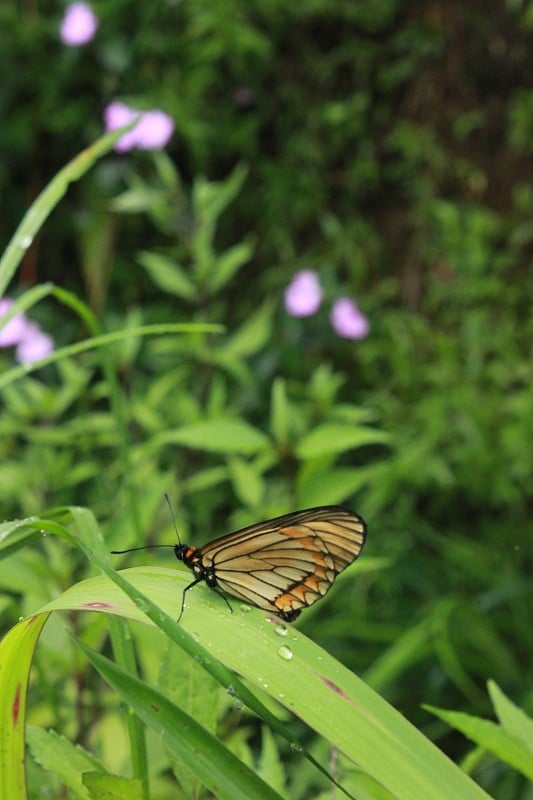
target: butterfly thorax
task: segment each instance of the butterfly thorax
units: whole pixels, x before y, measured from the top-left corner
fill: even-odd
[[[214,567],[205,567],[202,562],[201,550],[197,548],[184,544],[174,546],[174,552],[177,559],[181,561],[192,570],[194,575],[197,580],[205,580],[206,584],[211,588],[217,587],[217,581]]]

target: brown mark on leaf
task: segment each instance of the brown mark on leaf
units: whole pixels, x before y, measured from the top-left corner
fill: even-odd
[[[14,698],[12,705],[12,714],[13,726],[16,727],[19,718],[20,704],[20,700],[21,688],[20,683],[17,686]]]

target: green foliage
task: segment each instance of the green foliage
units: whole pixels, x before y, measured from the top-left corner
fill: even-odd
[[[497,755],[499,759],[508,763],[521,772],[529,779],[533,780],[532,748],[531,744],[533,733],[533,721],[522,710],[517,707],[505,696],[494,682],[489,682],[489,689],[498,714],[500,725],[459,712],[450,712],[428,706],[428,709],[452,726],[457,728],[470,739],[488,751]]]
[[[161,495],[171,493],[181,538],[196,545],[248,523],[306,506],[339,502],[361,511],[371,531],[358,574],[344,573],[329,596],[303,614],[298,626],[387,697],[498,800],[526,800],[525,780],[488,735],[468,754],[463,736],[421,710],[422,703],[447,709],[475,721],[491,714],[484,686],[491,678],[530,713],[531,624],[530,447],[532,432],[530,261],[533,202],[531,187],[531,10],[528,4],[499,0],[489,14],[453,1],[440,14],[430,2],[408,10],[395,0],[313,0],[295,5],[277,0],[199,0],[193,3],[93,3],[101,22],[96,37],[84,47],[66,48],[57,37],[63,5],[47,0],[37,9],[0,3],[1,196],[0,235],[9,244],[0,266],[0,291],[55,338],[55,351],[41,363],[14,365],[12,349],[0,348],[0,503],[6,520],[40,514],[47,507],[80,505],[92,509],[106,537],[98,552],[176,541]],[[29,786],[60,796],[60,780],[81,797],[140,792],[127,766],[131,754],[137,778],[149,761],[154,799],[176,796],[167,753],[118,707],[64,630],[65,626],[93,650],[108,655],[110,635],[119,668],[134,671],[194,717],[278,792],[292,798],[320,798],[327,789],[312,766],[185,664],[181,672],[151,631],[134,628],[132,640],[97,614],[49,620],[37,649],[30,712]],[[90,574],[91,567],[65,543],[0,525],[0,617],[5,630]],[[66,161],[100,134],[103,108],[119,97],[140,108],[163,107],[177,125],[167,152],[108,154],[115,137],[102,138],[63,168]],[[300,269],[316,269],[325,295],[321,310],[307,319],[288,316],[282,292]],[[332,302],[340,296],[353,296],[370,321],[370,335],[361,341],[341,340],[328,319]],[[340,755],[339,781],[357,797],[384,797],[383,791]],[[182,759],[173,763],[184,796],[207,796]],[[306,729],[297,731],[323,764],[334,760],[325,740]],[[136,563],[153,563],[162,551],[146,551]]]
[[[193,602],[180,626],[167,612],[175,607],[175,573],[168,569],[158,576],[151,570],[131,570],[115,574],[100,554],[102,541],[93,517],[86,509],[74,508],[51,513],[50,517],[14,523],[6,538],[20,527],[34,528],[60,537],[73,544],[106,574],[72,587],[32,617],[17,624],[3,640],[0,650],[0,787],[6,794],[24,783],[20,753],[25,727],[16,723],[26,704],[27,679],[36,642],[49,614],[55,610],[95,610],[144,622],[147,618],[225,688],[229,695],[248,705],[301,752],[303,748],[293,738],[287,727],[265,706],[258,691],[294,714],[400,800],[426,800],[460,796],[467,800],[482,800],[489,797],[395,710],[342,665],[297,631],[245,606],[231,613],[226,607],[220,612],[220,598],[212,592],[219,609],[205,601]],[[113,662],[80,641],[82,651],[110,685],[157,737],[178,774],[187,795],[193,794],[195,781],[187,780],[191,771],[204,786],[222,797],[280,797],[197,720],[152,687]],[[66,747],[56,740],[49,749],[37,747],[41,761],[54,761],[65,783],[79,790],[84,774],[76,780],[76,771],[63,767],[60,750]],[[95,764],[75,752],[78,770]],[[60,516],[75,525],[75,535],[53,518]],[[237,649],[231,635],[238,625],[243,639]],[[142,768],[143,788],[148,791],[147,763]],[[118,660],[126,641],[114,640]],[[199,712],[202,719],[209,720],[209,708]],[[199,673],[192,663],[189,676]],[[276,757],[271,746],[270,767]],[[145,589],[156,595],[154,603]],[[306,759],[317,765],[310,753]],[[215,615],[219,624],[213,629]]]

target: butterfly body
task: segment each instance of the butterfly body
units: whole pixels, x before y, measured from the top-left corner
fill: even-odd
[[[174,547],[175,556],[193,571],[194,579],[185,591],[203,580],[211,588],[224,595],[229,594],[245,602],[276,614],[287,621],[295,621],[303,608],[311,605],[326,594],[338,574],[359,556],[366,537],[366,525],[360,516],[340,506],[323,506],[289,514],[236,531],[197,548],[180,544]]]

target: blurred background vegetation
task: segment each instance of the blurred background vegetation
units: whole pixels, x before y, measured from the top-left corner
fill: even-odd
[[[376,567],[344,578],[325,601],[303,615],[298,626],[365,678],[457,760],[468,752],[468,743],[420,709],[421,702],[491,716],[485,681],[493,677],[515,702],[532,711],[531,531],[527,519],[533,425],[530,348],[533,330],[530,311],[533,190],[532,2],[523,0],[474,3],[384,0],[214,0],[93,2],[100,24],[94,39],[82,47],[66,47],[57,36],[64,5],[48,0],[36,4],[9,0],[0,5],[0,145],[1,241],[6,244],[31,201],[65,163],[103,131],[103,108],[117,97],[141,108],[162,107],[175,121],[176,132],[164,152],[134,152],[108,157],[69,192],[29,250],[9,297],[50,280],[88,302],[107,332],[153,322],[206,321],[224,324],[224,334],[130,339],[107,353],[120,379],[120,401],[115,400],[99,355],[89,353],[28,375],[2,391],[0,423],[0,502],[4,519],[67,504],[87,505],[96,513],[113,547],[174,539],[161,494],[170,492],[183,538],[196,545],[243,525],[309,505],[341,503],[360,511],[370,526],[364,557],[376,557]],[[38,722],[48,724],[52,697],[57,729],[104,748],[111,738],[86,711],[75,722],[71,714],[87,691],[102,692],[55,622],[39,650],[45,688],[34,688]],[[85,564],[55,541],[5,561],[0,578],[0,611],[5,628],[87,573]],[[317,316],[292,319],[283,308],[283,291],[301,268],[316,270],[327,297]],[[49,299],[30,312],[60,347],[89,335],[72,311]],[[370,322],[370,334],[359,342],[341,338],[331,329],[327,311],[340,295],[353,297]],[[480,760],[474,777],[497,798],[526,798],[522,780],[488,756]],[[213,429],[229,430],[227,420],[243,420],[256,430],[231,442],[212,439]],[[234,717],[225,719],[226,735],[243,747]],[[302,776],[295,780],[293,796],[311,796]],[[2,371],[13,365],[13,352],[0,349]],[[71,623],[95,631],[106,623],[91,619]]]

